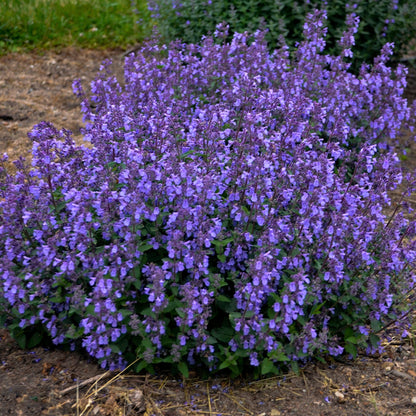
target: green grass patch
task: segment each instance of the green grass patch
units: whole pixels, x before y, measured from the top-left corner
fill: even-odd
[[[105,48],[124,47],[135,44],[143,40],[150,33],[152,24],[146,1],[141,0],[71,0],[0,0],[0,54],[16,51],[36,49],[46,49],[74,45],[87,48]]]

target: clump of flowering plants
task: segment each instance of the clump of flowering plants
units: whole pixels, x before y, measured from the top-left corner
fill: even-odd
[[[323,355],[355,354],[361,346],[371,351],[379,347],[378,331],[393,321],[400,332],[408,328],[409,297],[414,287],[415,246],[412,241],[416,223],[405,218],[397,208],[389,218],[384,214],[391,202],[388,193],[403,181],[398,159],[386,144],[413,115],[402,96],[406,72],[400,65],[395,71],[385,65],[392,45],[385,46],[371,68],[363,66],[358,76],[349,73],[344,57],[349,55],[358,21],[352,17],[341,41],[341,56],[323,55],[325,29],[323,13],[316,12],[305,24],[305,39],[291,59],[286,47],[270,53],[260,31],[248,42],[246,34],[235,34],[231,42],[226,42],[227,28],[219,25],[214,37],[207,37],[198,45],[174,43],[167,47],[151,42],[125,60],[125,83],[122,87],[105,66],[93,84],[90,101],[77,81],[73,87],[83,99],[83,110],[88,123],[84,133],[91,146],[75,146],[69,131],[57,131],[51,124],[42,122],[29,134],[33,142],[32,167],[23,160],[15,162],[17,173],[11,174],[3,169],[0,187],[0,290],[3,321],[22,344],[40,342],[40,328],[54,343],[82,347],[105,366],[120,367],[139,356],[138,370],[160,363],[170,363],[186,375],[189,364],[212,370],[228,369],[237,376],[247,363],[265,375],[284,365]]]

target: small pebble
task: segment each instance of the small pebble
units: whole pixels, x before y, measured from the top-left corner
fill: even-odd
[[[343,393],[339,391],[337,391],[336,390],[335,395],[340,403],[341,403],[345,401],[345,397]]]

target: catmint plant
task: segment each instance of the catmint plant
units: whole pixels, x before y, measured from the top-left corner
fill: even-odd
[[[325,12],[314,12],[304,24],[304,40],[292,56],[286,46],[269,53],[263,32],[257,32],[250,43],[248,33],[235,33],[229,42],[227,25],[219,25],[212,37],[205,37],[200,44],[173,43],[165,47],[152,40],[126,59],[123,85],[112,74],[106,61],[87,95],[79,81],[74,82],[74,90],[82,100],[87,146],[76,146],[69,132],[42,121],[29,134],[34,146],[31,164],[22,159],[15,162],[16,173],[7,172],[5,155],[0,184],[0,284],[2,320],[22,346],[39,342],[40,329],[55,343],[84,349],[105,367],[119,368],[139,357],[136,371],[166,362],[186,375],[189,365],[212,371],[227,369],[236,376],[247,366],[259,374],[268,374],[317,356],[356,355],[360,348],[370,353],[380,347],[380,330],[392,325],[403,335],[408,328],[415,276],[415,221],[406,214],[406,194],[395,208],[389,196],[405,179],[392,146],[402,127],[413,123],[414,111],[403,97],[407,71],[402,66],[392,69],[386,65],[393,46],[387,43],[372,67],[363,65],[358,76],[348,72],[351,49],[359,22],[357,16],[349,16],[348,29],[339,41],[340,55],[325,55]]]

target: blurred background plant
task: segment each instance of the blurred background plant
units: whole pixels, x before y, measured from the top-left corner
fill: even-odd
[[[124,48],[139,42],[149,35],[152,25],[146,0],[1,0],[0,5],[0,55],[13,51],[54,48],[72,45],[91,48],[110,48],[119,47]]]
[[[171,41],[179,38],[185,42],[194,43],[199,41],[202,36],[214,32],[216,24],[226,21],[230,26],[230,33],[248,31],[252,33],[260,27],[268,30],[266,38],[271,49],[279,45],[281,37],[292,47],[302,39],[303,24],[307,14],[318,8],[326,8],[328,15],[327,51],[332,54],[339,52],[336,42],[341,36],[346,27],[346,16],[351,13],[357,14],[361,20],[353,50],[354,55],[352,69],[357,71],[362,62],[371,63],[386,42],[395,42],[395,57],[399,59],[410,40],[416,36],[416,2],[407,0],[331,0],[330,2],[318,0],[266,0],[262,1],[252,0],[213,1],[209,0],[149,0],[149,6],[156,21],[162,38],[166,41]]]

